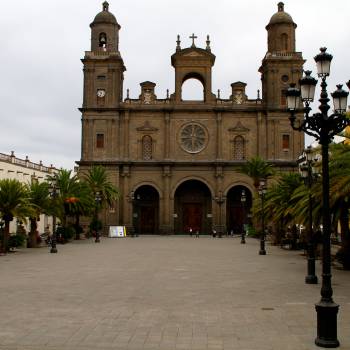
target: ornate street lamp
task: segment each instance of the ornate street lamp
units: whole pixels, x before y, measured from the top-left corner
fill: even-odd
[[[304,181],[308,188],[308,218],[307,241],[307,262],[308,260],[307,269],[307,274],[305,278],[305,283],[310,284],[318,284],[318,279],[315,273],[315,244],[313,236],[313,226],[312,211],[313,207],[312,194],[311,189],[313,184],[316,179],[317,174],[314,174],[312,170],[313,159],[312,149],[310,145],[304,152],[303,161],[306,161],[306,164],[300,164],[301,177],[303,177]]]
[[[96,191],[95,194],[95,214],[96,232],[95,243],[100,243],[100,235],[99,231],[98,216],[98,209],[101,204],[102,200],[101,193],[98,191]]]
[[[246,194],[244,188],[241,193],[241,197],[242,211],[243,217],[242,224],[243,228],[242,226],[241,240],[241,244],[245,244],[246,243],[245,238],[246,233],[245,230],[245,220],[246,222],[245,216],[245,212],[246,198]]]
[[[259,255],[266,255],[265,244],[266,237],[265,234],[265,219],[264,206],[264,202],[266,191],[266,180],[261,178],[260,183],[258,190],[258,193],[261,199],[261,227],[260,242],[260,246]]]
[[[50,253],[58,253],[56,244],[57,243],[56,224],[56,216],[54,213],[52,216],[52,231],[51,246]],[[53,179],[50,184],[49,190],[50,198],[51,196],[53,203],[59,194],[59,188],[57,185],[56,179]]]
[[[219,223],[217,231],[218,231],[218,237],[221,238],[222,238],[223,231],[224,231],[223,227],[222,218],[222,205],[225,201],[225,199],[222,193],[222,191],[219,191],[219,195],[215,197],[215,200],[219,206]]]
[[[317,320],[317,338],[314,340],[317,346],[330,348],[339,346],[339,342],[337,338],[337,315],[339,307],[332,299],[333,292],[331,282],[331,247],[330,243],[331,221],[329,202],[329,153],[328,155],[329,144],[332,140],[334,136],[341,132],[349,124],[349,120],[345,117],[345,112],[347,105],[347,97],[349,93],[343,90],[341,85],[337,85],[337,90],[332,95],[334,107],[334,113],[328,115],[329,108],[330,110],[326,79],[330,72],[330,64],[333,56],[326,52],[326,48],[321,48],[319,53],[315,58],[317,66],[317,73],[321,80],[321,92],[319,100],[320,104],[319,108],[320,112],[310,115],[311,110],[310,105],[314,98],[314,93],[315,79],[311,78],[311,73],[305,71],[305,77],[300,80],[301,91],[294,86],[290,87],[287,92],[287,106],[291,114],[290,118],[291,125],[294,130],[302,131],[318,140],[322,147],[322,180],[323,196],[322,205],[323,227],[323,247],[321,301],[316,304]],[[300,106],[300,97],[305,106],[303,110],[304,113],[303,120],[297,120],[296,115]]]

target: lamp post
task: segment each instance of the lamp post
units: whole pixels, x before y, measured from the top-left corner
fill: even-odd
[[[265,222],[264,203],[264,199],[266,192],[266,180],[261,178],[260,183],[258,190],[258,193],[261,199],[261,229],[260,242],[260,246],[259,255],[266,255],[265,244]]]
[[[132,204],[132,230],[131,237],[138,237],[139,225],[139,203],[138,203],[141,198],[140,194],[137,194],[135,197],[135,192],[131,190],[130,197]]]
[[[315,306],[317,314],[317,337],[315,340],[316,345],[322,347],[332,348],[340,346],[337,337],[337,315],[339,307],[332,299],[333,292],[331,282],[331,247],[330,243],[331,221],[329,202],[329,153],[328,155],[329,144],[335,135],[341,132],[349,123],[344,114],[347,106],[347,97],[349,93],[343,90],[341,85],[337,85],[337,90],[332,95],[334,106],[334,113],[328,115],[329,108],[330,110],[326,79],[329,75],[332,56],[326,52],[326,48],[321,48],[319,54],[314,57],[317,65],[317,73],[321,80],[321,92],[319,101],[320,103],[319,108],[320,112],[310,115],[311,110],[310,104],[314,99],[315,87],[318,81],[311,77],[311,71],[306,71],[304,76],[300,81],[300,90],[296,88],[294,83],[287,91],[287,106],[291,114],[290,119],[291,126],[295,130],[302,131],[318,140],[322,147],[322,189],[323,245],[322,276],[321,299]],[[303,120],[297,122],[296,114],[300,104],[300,98],[305,105],[304,110]]]
[[[95,214],[96,232],[95,243],[100,243],[100,238],[98,218],[98,209],[101,204],[102,200],[101,194],[100,191],[96,191],[95,194]]]
[[[312,213],[313,207],[312,193],[311,190],[315,177],[312,170],[313,161],[312,156],[312,149],[310,145],[304,152],[304,157],[302,158],[307,164],[300,164],[301,176],[303,177],[304,181],[308,188],[308,218],[307,241],[307,274],[305,278],[305,283],[310,284],[318,284],[318,279],[315,273],[315,244],[313,236],[313,217]]]
[[[54,213],[52,216],[52,231],[51,246],[50,253],[58,253],[57,248],[56,243],[57,245],[56,223],[56,216]],[[59,189],[58,187],[55,179],[53,179],[50,185],[49,190],[50,198],[51,196],[53,203],[59,194]]]
[[[219,195],[215,197],[215,200],[219,206],[219,218],[218,233],[218,237],[221,238],[222,238],[223,231],[222,216],[222,204],[223,204],[225,200],[223,196],[222,191],[219,191]]]
[[[241,193],[241,197],[242,211],[243,217],[242,224],[243,228],[242,226],[241,240],[241,244],[245,244],[246,243],[245,238],[246,233],[245,230],[245,221],[246,221],[245,217],[245,213],[246,195],[244,188]]]

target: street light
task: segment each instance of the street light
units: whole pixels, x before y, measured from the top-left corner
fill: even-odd
[[[334,113],[328,115],[329,108],[330,110],[326,79],[329,75],[332,56],[326,52],[326,48],[321,48],[319,54],[314,58],[317,65],[317,73],[321,80],[321,92],[319,100],[320,104],[319,108],[320,112],[310,115],[311,110],[310,105],[314,98],[313,93],[314,93],[315,79],[312,80],[309,72],[305,72],[306,76],[300,80],[301,91],[292,85],[287,91],[287,106],[291,114],[290,121],[293,130],[302,131],[318,140],[322,147],[322,175],[323,203],[322,207],[323,225],[323,246],[322,275],[321,300],[315,306],[317,314],[317,338],[314,340],[317,346],[330,348],[339,346],[339,342],[337,338],[337,315],[339,307],[332,299],[333,292],[331,282],[331,246],[330,242],[331,222],[329,203],[329,153],[328,155],[329,144],[332,140],[334,136],[341,132],[350,123],[344,113],[347,106],[347,97],[349,93],[343,90],[341,85],[337,85],[337,90],[332,95],[334,107]],[[300,103],[300,98],[305,105],[304,110],[303,120],[297,123],[296,116]],[[305,91],[310,91],[308,96]]]
[[[130,197],[132,204],[132,224],[131,237],[138,237],[139,225],[139,202],[141,199],[140,193],[135,196],[135,192],[131,190]]]
[[[241,193],[242,212],[243,216],[242,225],[243,225],[242,229],[241,238],[241,244],[245,244],[246,243],[245,238],[245,213],[246,195],[244,188]]]
[[[318,284],[318,279],[315,273],[315,243],[313,237],[313,224],[312,213],[313,207],[312,194],[311,189],[313,184],[316,179],[316,174],[312,172],[313,158],[312,149],[310,145],[304,152],[304,156],[301,160],[306,161],[306,164],[300,164],[301,176],[303,177],[304,181],[308,188],[308,213],[307,248],[307,262],[308,260],[307,269],[307,275],[305,278],[305,283],[310,284]]]
[[[218,237],[221,238],[222,238],[223,231],[222,214],[222,205],[225,201],[225,199],[222,193],[222,191],[219,191],[219,195],[215,197],[215,200],[219,206],[219,218],[218,233]]]
[[[266,255],[265,244],[265,219],[264,206],[264,202],[266,191],[266,180],[261,178],[260,183],[258,190],[258,193],[261,199],[261,229],[260,242],[260,246],[259,255]]]
[[[100,191],[96,191],[95,194],[95,218],[96,230],[95,243],[100,243],[100,238],[99,229],[100,229],[98,221],[98,209],[101,204],[102,200],[101,193]]]
[[[53,212],[52,219],[52,231],[51,246],[50,253],[58,253],[56,244],[57,243],[56,224],[56,217],[54,213]],[[51,182],[49,188],[49,194],[52,199],[53,203],[58,196],[59,194],[59,188],[57,185],[56,179],[54,178]]]

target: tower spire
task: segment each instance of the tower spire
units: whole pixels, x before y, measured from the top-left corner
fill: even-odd
[[[106,1],[104,1],[102,5],[103,11],[107,11],[108,13],[109,9],[109,3]]]

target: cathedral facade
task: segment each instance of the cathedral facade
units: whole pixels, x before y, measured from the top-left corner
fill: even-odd
[[[285,93],[291,82],[297,83],[301,77],[304,61],[301,53],[295,50],[295,24],[291,16],[285,12],[283,3],[278,3],[278,10],[271,18],[267,26],[268,48],[259,70],[262,83],[262,95],[252,99],[245,94],[246,83],[238,81],[231,84],[232,93],[229,99],[223,99],[212,92],[212,68],[215,62],[215,56],[211,51],[209,37],[204,48],[196,47],[194,38],[191,47],[183,48],[178,37],[175,51],[171,57],[171,63],[175,71],[175,91],[168,93],[165,99],[159,99],[155,94],[155,83],[150,81],[142,82],[139,98],[123,97],[124,63],[118,46],[120,26],[115,17],[109,10],[109,4],[104,1],[102,12],[98,13],[91,25],[91,50],[86,52],[82,60],[84,67],[84,93],[82,109],[82,148],[78,171],[82,173],[94,165],[101,165],[105,167],[112,182],[119,188],[121,196],[113,208],[106,208],[102,218],[107,231],[109,225],[124,225],[131,231],[141,234],[180,234],[192,231],[207,234],[215,230],[219,232],[241,232],[243,224],[249,220],[249,210],[255,190],[251,178],[239,172],[240,167],[252,157],[259,156],[283,171],[293,171],[304,146],[304,135],[292,130],[289,124]],[[189,79],[197,79],[203,86],[203,101],[190,101],[182,99],[182,85]]]

